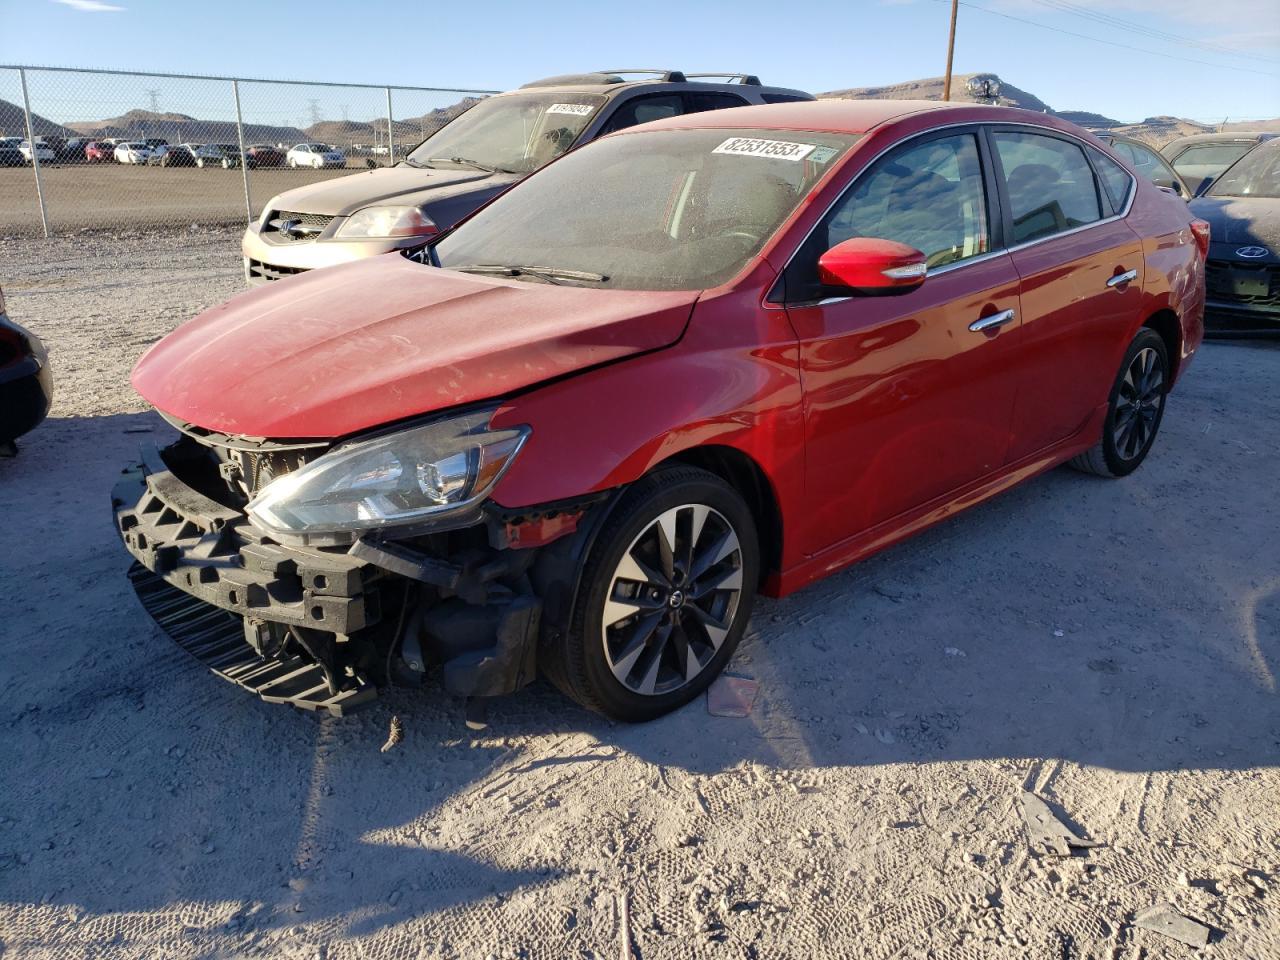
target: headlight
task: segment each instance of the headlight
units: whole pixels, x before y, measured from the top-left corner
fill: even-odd
[[[427,235],[436,233],[438,228],[419,208],[410,206],[376,206],[360,210],[348,217],[335,236],[351,238],[384,238]]]
[[[274,480],[248,505],[247,511],[254,524],[269,532],[295,535],[355,532],[419,523],[441,515],[466,512],[484,499],[512,462],[530,431],[525,427],[492,431],[487,428],[492,409],[344,445],[318,458],[297,471]]]
[[[270,213],[277,209],[277,205],[279,200],[279,194],[271,198],[264,206],[261,211],[258,222],[260,226],[264,226]]]

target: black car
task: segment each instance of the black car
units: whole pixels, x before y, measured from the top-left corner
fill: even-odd
[[[1190,200],[1194,193],[1164,157],[1153,148],[1134,138],[1116,135],[1104,132],[1097,132],[1096,136],[1111,147],[1117,154],[1131,163],[1136,171],[1157,186],[1176,193],[1185,200]]]
[[[53,385],[46,349],[41,341],[32,333],[10,320],[5,312],[4,293],[0,290],[0,456],[14,456],[17,451],[15,440],[43,421],[51,405]]]
[[[1263,142],[1234,163],[1214,181],[1205,194],[1192,201],[1191,211],[1211,224],[1211,242],[1206,268],[1206,325],[1211,332],[1251,335],[1264,332],[1280,332],[1280,139]]]
[[[1164,145],[1160,151],[1196,195],[1203,194],[1217,176],[1259,144],[1280,135],[1271,131],[1235,131],[1229,132],[1198,134],[1177,138]]]

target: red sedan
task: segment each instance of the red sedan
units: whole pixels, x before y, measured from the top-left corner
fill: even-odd
[[[566,154],[422,249],[315,271],[240,296],[186,324],[151,349],[134,370],[133,385],[183,433],[174,445],[130,468],[113,497],[139,596],[181,644],[262,697],[340,712],[439,665],[446,690],[475,698],[514,691],[541,671],[578,702],[624,720],[650,719],[691,699],[726,665],[746,627],[757,591],[782,596],[1060,463],[1111,478],[1134,472],[1154,445],[1168,395],[1201,342],[1207,226],[1090,135],[1065,121],[1014,109],[900,101],[819,101],[699,113],[632,128]]]
[[[114,149],[114,145],[96,141],[92,141],[85,145],[85,158],[87,162],[95,163],[110,162],[115,162]]]

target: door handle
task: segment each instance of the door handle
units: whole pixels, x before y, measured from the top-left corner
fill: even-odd
[[[980,332],[1000,327],[1014,319],[1016,315],[1015,309],[1009,309],[978,319],[969,325],[969,330],[973,332]]]
[[[1135,269],[1130,270],[1113,276],[1106,281],[1107,288],[1115,288],[1128,283],[1137,278],[1139,272]]]

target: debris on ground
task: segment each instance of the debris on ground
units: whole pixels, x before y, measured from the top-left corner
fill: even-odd
[[[1208,944],[1211,932],[1209,927],[1186,917],[1168,903],[1151,906],[1135,914],[1134,925],[1176,940],[1193,947],[1202,947]]]
[[[620,960],[636,960],[636,954],[634,947],[631,929],[629,909],[629,898],[626,891],[620,891],[618,896],[619,902]]]
[[[722,675],[712,683],[707,692],[707,710],[712,716],[742,718],[750,716],[759,688],[758,681],[741,677]]]
[[[1090,848],[1101,846],[1100,842],[1081,839],[1055,815],[1044,801],[1036,795],[1024,790],[1020,796],[1022,812],[1028,831],[1029,841],[1032,847],[1042,846],[1052,853],[1059,856],[1071,856],[1071,847]]]
[[[965,657],[968,655],[960,648],[952,646],[949,646],[944,649],[944,654],[949,657]]]
[[[390,722],[388,738],[381,748],[381,752],[386,753],[401,742],[403,738],[403,725],[398,715],[393,715]]]

